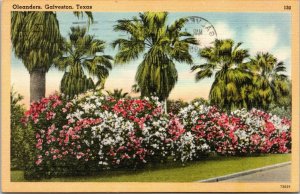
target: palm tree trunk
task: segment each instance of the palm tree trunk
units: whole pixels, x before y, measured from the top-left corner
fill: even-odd
[[[227,114],[229,115],[231,111],[231,102],[229,102],[228,97],[228,95],[227,86],[229,82],[228,80],[228,76],[227,74],[229,69],[230,68],[226,67],[225,71],[224,75],[225,73],[225,95],[224,95],[225,97],[224,102]]]
[[[167,99],[165,99],[164,102],[164,111],[166,115],[167,113]]]
[[[44,68],[40,68],[38,69],[34,69],[30,74],[30,102],[37,101],[41,99],[43,97],[45,97],[45,90],[46,74]]]

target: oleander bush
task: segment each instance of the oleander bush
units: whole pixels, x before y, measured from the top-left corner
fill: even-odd
[[[238,110],[233,112],[229,115],[225,113],[221,113],[216,107],[201,105],[196,102],[183,109],[179,112],[178,116],[185,127],[186,131],[191,132],[193,137],[197,139],[196,144],[205,145],[210,146],[209,150],[222,155],[244,155],[266,153],[286,153],[290,151],[291,147],[291,120],[284,118],[280,118],[276,115],[272,115],[256,109],[252,109],[249,113],[245,110]]]
[[[201,159],[215,153],[222,155],[244,155],[266,153],[286,153],[291,151],[291,125],[290,120],[273,115],[254,109],[249,112],[242,110],[238,110],[229,114],[221,112],[216,108],[196,101],[178,110],[178,114],[171,113],[167,114],[163,112],[163,106],[156,97],[140,99],[116,99],[110,96],[104,96],[99,93],[91,91],[67,101],[63,96],[55,94],[31,104],[23,119],[24,124],[33,128],[35,133],[35,158],[29,162],[31,167],[27,173],[27,178],[39,178],[66,175],[79,175],[92,173],[110,169],[123,168],[142,168],[146,165],[174,161],[178,161],[184,164],[188,161]]]

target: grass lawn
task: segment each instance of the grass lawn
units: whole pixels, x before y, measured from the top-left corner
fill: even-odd
[[[136,182],[190,182],[224,175],[257,168],[278,163],[286,162],[291,160],[291,154],[270,154],[268,155],[264,155],[253,157],[211,157],[203,161],[191,162],[184,166],[177,164],[172,164],[162,165],[154,167],[150,167],[146,169],[133,171],[134,170],[118,170],[102,172],[101,174],[92,176],[69,177],[55,178],[44,180],[41,181],[60,182],[73,182],[71,181],[80,182]],[[26,181],[23,177],[23,171],[12,171],[11,178],[12,181]]]

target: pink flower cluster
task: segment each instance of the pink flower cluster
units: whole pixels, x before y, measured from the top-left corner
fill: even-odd
[[[55,95],[51,95],[47,98],[42,98],[40,101],[31,103],[30,108],[29,110],[25,112],[25,116],[22,120],[22,123],[26,124],[29,120],[30,118],[35,124],[38,123],[40,118],[48,120],[55,118],[56,113],[51,110],[52,108],[54,109],[62,104],[62,100],[61,100],[59,95],[57,94],[53,94]],[[43,114],[44,112],[46,115],[46,116]]]

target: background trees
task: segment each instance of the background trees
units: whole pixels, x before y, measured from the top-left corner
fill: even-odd
[[[65,71],[62,79],[60,88],[62,93],[66,94],[67,96],[72,97],[89,89],[94,89],[99,86],[109,75],[109,71],[112,67],[111,61],[113,58],[108,55],[104,55],[105,42],[101,40],[96,39],[92,36],[87,34],[86,28],[82,27],[71,27],[71,33],[69,33],[69,40],[65,41],[63,52],[63,56],[55,59],[55,66],[61,70]],[[96,82],[93,81],[92,77],[98,78]]]
[[[196,72],[195,76],[197,81],[201,80],[205,78],[214,76],[214,80],[209,95],[210,104],[216,105],[228,111],[238,108],[245,108],[250,109],[254,107],[259,109],[268,110],[270,105],[273,103],[278,105],[283,104],[287,105],[287,101],[290,91],[289,82],[285,74],[286,68],[283,62],[278,62],[275,56],[269,53],[259,53],[253,58],[249,58],[248,50],[239,48],[242,43],[238,43],[235,45],[233,40],[228,39],[224,40],[215,40],[213,46],[207,47],[199,51],[199,56],[207,61],[202,64],[193,66],[192,70]]]
[[[104,48],[104,42],[96,39],[92,36],[87,34],[87,28],[73,27],[67,41],[60,35],[59,24],[55,12],[12,12],[12,37],[13,49],[17,57],[21,59],[30,74],[31,90],[31,101],[40,99],[45,93],[45,75],[54,62],[54,57],[56,66],[65,72],[61,84],[61,91],[71,97],[88,89],[103,87],[105,81],[111,68],[112,57],[103,54]],[[282,106],[291,106],[291,85],[285,73],[285,65],[269,53],[258,53],[255,57],[250,57],[247,49],[241,48],[241,43],[236,43],[232,40],[216,40],[211,47],[201,49],[199,55],[206,63],[193,65],[192,70],[196,72],[196,81],[209,77],[215,77],[209,95],[209,100],[212,105],[217,105],[227,111],[244,107],[248,109],[255,107],[266,110],[277,105]],[[188,19],[181,18],[172,23],[168,23],[168,13],[163,12],[159,13],[146,12],[130,19],[118,20],[113,29],[118,32],[126,33],[129,37],[116,39],[111,45],[118,48],[115,64],[125,64],[142,56],[142,61],[139,65],[135,77],[136,84],[131,88],[137,92],[141,92],[141,96],[157,95],[162,102],[168,98],[178,79],[178,74],[175,63],[183,63],[192,64],[193,62],[189,49],[190,44],[197,44],[196,40],[189,33],[181,31]],[[92,22],[93,18],[91,13],[87,12],[88,17]],[[74,14],[78,17],[84,13],[76,11]]]

